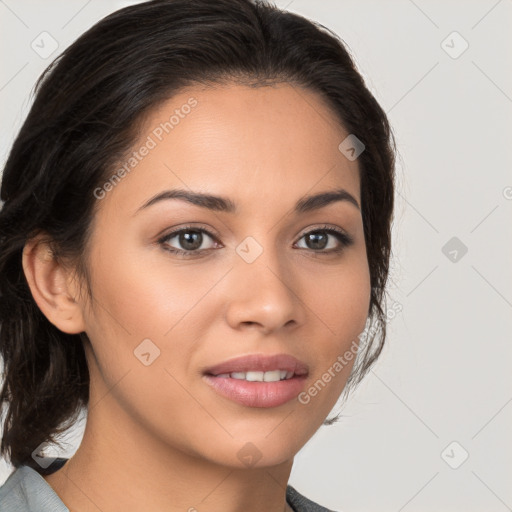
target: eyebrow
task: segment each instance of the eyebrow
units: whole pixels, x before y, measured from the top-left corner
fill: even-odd
[[[147,208],[161,201],[175,199],[185,201],[197,206],[214,211],[230,213],[234,214],[237,213],[237,206],[231,199],[224,197],[181,189],[173,189],[164,191],[154,196],[147,201],[136,211],[134,215]],[[349,192],[344,189],[334,189],[336,190],[326,191],[313,195],[305,196],[298,200],[294,208],[296,214],[304,213],[323,208],[335,202],[345,201],[353,205],[360,211],[360,207],[357,201]]]

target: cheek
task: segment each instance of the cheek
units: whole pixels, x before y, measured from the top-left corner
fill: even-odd
[[[327,274],[320,280],[314,280],[310,287],[309,299],[307,303],[312,313],[312,318],[316,317],[319,321],[315,322],[314,336],[315,340],[312,348],[318,363],[314,369],[315,377],[319,378],[327,372],[337,377],[331,379],[325,374],[330,383],[329,387],[333,397],[340,393],[353,367],[359,344],[359,337],[364,330],[368,315],[371,290],[369,269],[365,258],[355,258],[351,265],[340,266],[336,273]]]
[[[106,258],[106,243],[103,260],[97,260],[92,285],[94,296],[94,309],[87,318],[87,333],[91,341],[93,353],[88,354],[91,380],[95,380],[100,397],[106,392],[100,386],[110,389],[118,402],[135,417],[140,414],[156,423],[161,419],[162,432],[169,428],[161,416],[164,411],[170,414],[173,406],[179,405],[185,416],[189,418],[198,414],[198,406],[182,388],[183,375],[190,366],[190,358],[201,338],[194,313],[198,308],[193,307],[212,285],[208,283],[191,285],[190,274],[183,271],[149,265],[134,257],[120,258],[113,264],[112,259]]]
[[[363,265],[359,272],[341,272],[336,280],[332,280],[327,288],[329,292],[317,293],[311,307],[320,319],[313,332],[313,340],[308,349],[316,362],[305,391],[297,397],[304,414],[317,418],[326,418],[339,399],[353,368],[358,351],[359,337],[366,325],[371,291],[369,275]]]
[[[150,351],[151,369],[163,370],[167,368],[182,375],[190,368],[192,358],[215,314],[215,307],[208,294],[226,270],[207,267],[200,271],[187,264],[177,265],[163,256],[156,258],[148,250],[130,254],[126,251],[118,251],[126,257],[108,258],[109,244],[104,244],[101,258],[96,259],[92,286],[94,294],[94,312],[86,321],[88,327],[87,332],[97,355],[98,364],[115,379],[130,369],[138,369],[142,362],[136,356]],[[150,380],[156,378],[156,374],[152,372]]]
[[[342,266],[335,272],[327,273],[311,281],[308,304],[311,308],[326,325],[325,331],[334,334],[338,333],[343,335],[355,332],[360,333],[364,327],[368,313],[371,293],[370,277],[367,263],[365,259],[355,259],[354,264]]]
[[[112,326],[114,330],[125,334],[130,332],[130,337],[151,337],[162,338],[197,301],[197,296],[203,286],[190,280],[190,272],[180,267],[173,268],[173,263],[166,260],[165,255],[159,258],[154,257],[159,248],[154,247],[135,251],[128,241],[121,238],[115,241],[98,241],[97,245],[103,248],[96,256],[94,266],[93,287],[96,305],[97,320]]]

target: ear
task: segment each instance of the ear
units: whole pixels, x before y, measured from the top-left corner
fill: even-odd
[[[60,330],[66,333],[75,334],[85,331],[85,325],[81,305],[74,299],[78,294],[78,289],[71,277],[71,271],[58,262],[47,242],[43,241],[40,235],[27,241],[24,247],[22,255],[22,266],[33,297],[38,306],[47,319]]]

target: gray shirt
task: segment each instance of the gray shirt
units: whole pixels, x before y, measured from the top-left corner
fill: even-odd
[[[69,512],[69,510],[39,472],[28,466],[19,466],[8,478],[0,488],[0,512]],[[286,493],[287,502],[295,512],[334,512],[319,505],[300,494],[292,486],[288,485]],[[42,474],[50,474],[62,467],[68,459],[58,457]]]

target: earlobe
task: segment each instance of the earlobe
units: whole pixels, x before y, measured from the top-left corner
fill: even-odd
[[[85,331],[82,310],[79,303],[75,299],[77,292],[69,279],[69,271],[55,257],[47,242],[42,241],[40,236],[27,241],[23,250],[22,259],[22,266],[33,297],[41,311],[52,324],[62,331],[71,334],[76,334]]]

